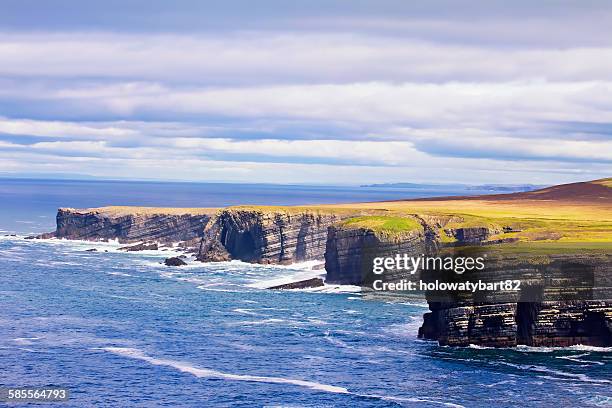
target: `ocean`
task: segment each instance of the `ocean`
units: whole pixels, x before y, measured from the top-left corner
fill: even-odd
[[[264,287],[294,278],[320,275],[313,262],[286,266],[254,265],[234,261],[208,264],[193,262],[180,269],[159,264],[173,251],[120,252],[117,244],[54,240],[23,240],[26,234],[53,230],[56,207],[84,207],[108,205],[195,206],[205,207],[238,204],[297,204],[395,199],[417,195],[441,195],[437,192],[409,191],[403,189],[379,188],[79,181],[0,180],[0,386],[61,386],[70,389],[69,401],[41,406],[76,407],[104,406],[113,407],[350,407],[597,406],[612,406],[612,350],[592,347],[491,349],[475,347],[449,348],[415,338],[426,303],[365,299],[356,287],[342,286],[290,291],[269,291]]]

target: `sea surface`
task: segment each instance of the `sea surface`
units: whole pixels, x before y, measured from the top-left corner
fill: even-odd
[[[312,262],[287,266],[266,266],[232,262],[209,264],[193,262],[180,269],[159,264],[174,251],[118,252],[118,244],[54,240],[24,240],[26,234],[53,229],[54,213],[57,206],[84,207],[112,204],[214,206],[247,202],[285,204],[396,199],[407,192],[294,186],[248,186],[135,183],[17,181],[0,182],[0,330],[0,386],[66,386],[71,392],[69,402],[38,405],[44,407],[236,407],[411,407],[612,406],[612,350],[580,346],[559,349],[518,347],[509,349],[449,348],[415,338],[427,305],[417,302],[365,299],[356,287],[335,286],[299,291],[271,291],[263,288],[277,283],[320,274]]]

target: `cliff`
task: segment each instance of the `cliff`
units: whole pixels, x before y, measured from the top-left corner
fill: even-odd
[[[108,207],[96,209],[81,210],[66,208],[59,208],[56,218],[57,227],[55,232],[51,234],[44,234],[42,238],[52,236],[66,239],[100,241],[117,240],[122,243],[153,241],[163,243],[172,243],[192,241],[203,236],[204,228],[211,219],[211,213],[205,210],[193,211],[173,209],[127,209],[119,207]]]
[[[325,253],[328,228],[342,217],[336,214],[317,211],[299,210],[293,211],[249,209],[242,208],[221,210],[207,229],[197,258],[204,261],[210,260],[237,259],[248,262],[265,263],[278,263],[283,264],[309,260],[323,259]]]
[[[422,270],[410,275],[387,270],[381,275],[372,275],[373,258],[405,254],[409,256],[434,256],[444,253],[456,258],[470,252],[489,256],[486,269],[473,276],[467,274],[459,277],[493,282],[505,279],[520,279],[526,289],[512,293],[506,291],[477,293],[424,292],[430,308],[419,335],[446,345],[478,344],[495,346],[530,345],[569,345],[574,344],[611,345],[612,299],[610,292],[612,241],[612,178],[588,182],[557,186],[531,192],[488,196],[458,197],[302,207],[235,207],[223,209],[188,209],[112,207],[85,210],[59,209],[56,232],[40,236],[87,240],[118,240],[125,243],[136,242],[177,243],[195,252],[200,261],[221,261],[233,259],[257,263],[288,263],[325,258],[326,282],[369,286],[377,276],[391,282],[403,279],[435,279],[435,274],[424,275]]]
[[[333,226],[328,229],[325,257],[326,281],[330,283],[368,286],[375,279],[379,278],[379,275],[374,275],[372,269],[374,258],[392,256],[405,253],[419,255],[427,252],[428,243],[423,229],[419,228],[396,236],[389,236],[381,235],[370,229],[359,227]],[[385,271],[383,277],[390,280],[396,276],[389,271]]]
[[[256,208],[198,209],[104,207],[82,210],[63,208],[59,209],[56,217],[57,227],[53,233],[43,234],[38,238],[56,237],[66,239],[99,241],[116,240],[122,243],[153,242],[165,244],[178,243],[187,248],[194,248],[200,261],[221,261],[235,259],[248,262],[285,264],[309,260],[322,260],[325,254],[328,228],[343,217],[340,213],[301,209],[262,209]]]
[[[419,337],[438,341],[441,345],[462,346],[473,344],[494,347],[510,347],[519,345],[538,346],[568,346],[575,345],[612,346],[612,253],[536,255],[524,253],[501,255],[484,251],[481,255],[488,254],[487,269],[462,276],[456,280],[492,282],[508,279],[521,281],[520,291],[507,290],[476,292],[427,292],[426,296],[431,311],[425,314],[423,324],[419,331]],[[443,278],[442,273],[427,276],[430,281]]]

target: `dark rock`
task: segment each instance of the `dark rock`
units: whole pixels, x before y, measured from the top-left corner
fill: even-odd
[[[31,236],[25,238],[27,239],[48,239],[57,237],[56,232],[50,232],[48,233],[44,233],[36,236]]]
[[[140,243],[135,245],[117,248],[120,250],[128,251],[129,252],[133,251],[154,250],[158,250],[158,245],[155,243]]]
[[[497,230],[486,227],[465,227],[461,228],[445,229],[445,233],[449,236],[454,237],[457,241],[457,245],[476,244],[487,241],[490,236],[502,232]]]
[[[465,293],[453,292],[438,293],[428,292],[426,296],[431,311],[425,314],[423,324],[419,331],[419,338],[437,340],[441,345],[464,346],[472,344],[494,347],[513,347],[519,345],[557,347],[562,347],[581,344],[585,345],[607,347],[612,346],[612,304],[610,271],[612,264],[612,255],[586,256],[567,254],[550,255],[546,261],[538,264],[524,254],[514,259],[509,255],[504,255],[497,259],[488,259],[488,267],[470,276],[466,273],[465,280],[491,282],[509,279],[521,279],[521,288],[520,292],[504,291]]]
[[[361,228],[350,228],[338,226],[329,227],[325,256],[325,268],[327,272],[326,281],[330,283],[358,285],[368,285],[375,279],[383,278],[392,279],[396,276],[388,270],[382,275],[374,275],[372,271],[374,257],[394,256],[398,254],[412,254],[417,257],[428,251],[428,240],[423,230],[408,232],[401,236],[392,238],[387,238],[379,236],[370,230]],[[419,277],[415,274],[414,278]]]
[[[268,288],[269,289],[279,290],[300,289],[318,287],[324,286],[324,281],[320,278],[314,278],[280,285],[279,285]]]
[[[164,264],[167,266],[182,266],[187,265],[187,263],[178,257],[173,257],[165,259]]]

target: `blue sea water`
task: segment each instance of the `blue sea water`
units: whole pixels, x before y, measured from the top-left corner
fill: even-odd
[[[297,407],[502,406],[612,406],[612,350],[577,346],[563,349],[515,349],[449,348],[415,338],[426,306],[419,303],[367,300],[351,286],[305,291],[272,291],[261,289],[271,282],[320,273],[306,265],[268,266],[231,262],[211,264],[192,263],[184,268],[169,268],[160,264],[170,251],[119,252],[116,244],[50,240],[34,241],[3,234],[0,238],[0,386],[65,386],[72,392],[69,402],[40,405],[64,407],[228,407]],[[9,224],[5,214],[0,220],[0,229],[24,234],[45,226],[39,215],[54,216],[54,207],[105,205],[109,195],[121,196],[121,189],[104,185],[79,197],[68,187],[61,191],[37,187],[33,202],[23,206],[17,220],[34,222]],[[299,199],[269,186],[268,196],[278,195],[278,204]],[[228,202],[231,190],[214,194],[218,201]],[[15,201],[20,194],[3,184],[3,197],[9,192]],[[162,206],[181,196],[180,192],[169,198],[165,189]],[[142,186],[152,206],[157,194]],[[140,199],[126,195],[126,202]],[[183,192],[187,207],[190,194]],[[29,189],[21,183],[22,192]],[[335,200],[334,192],[326,193]]]
[[[149,206],[158,207],[223,207],[233,205],[295,205],[393,200],[409,198],[449,195],[484,194],[492,192],[463,186],[432,186],[414,187],[409,189],[393,187],[324,186],[254,184],[194,183],[125,181],[6,179],[0,178],[0,229],[12,232],[39,232],[52,230],[55,226],[55,214],[58,207],[85,208],[113,205]]]

